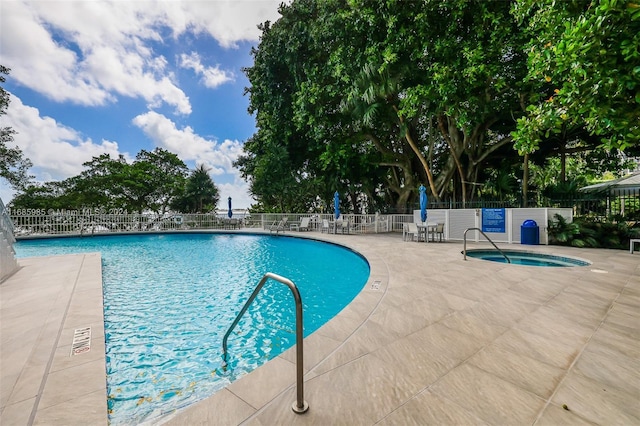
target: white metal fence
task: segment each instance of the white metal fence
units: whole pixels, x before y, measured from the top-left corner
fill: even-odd
[[[11,213],[16,236],[34,235],[87,234],[129,232],[162,231],[196,229],[238,229],[242,224],[242,219],[234,218],[223,218],[216,215],[204,214],[191,214],[187,215],[179,214],[162,215],[146,214],[80,214],[75,211],[57,211],[50,214],[28,214],[19,211]]]
[[[311,230],[321,231],[323,220],[334,224],[333,214],[255,214],[237,218],[222,217],[215,214],[169,214],[165,215],[145,214],[89,214],[76,211],[57,211],[46,214],[24,210],[10,212],[17,236],[60,235],[68,234],[87,235],[106,233],[131,232],[149,232],[187,230],[230,230],[246,228],[257,228],[266,229],[279,222],[282,218],[287,217],[287,229],[294,229],[303,217],[308,217]],[[397,225],[392,217],[379,215],[344,215],[340,218],[345,233],[372,233],[389,232],[396,228],[401,230],[402,225]]]
[[[287,227],[290,229],[296,229],[304,217],[309,218],[309,230],[323,232],[323,222],[327,224],[332,233],[336,229],[340,232],[354,234],[383,233],[402,230],[402,224],[394,221],[398,219],[399,215],[383,215],[375,214],[371,215],[345,214],[341,216],[337,222],[333,214],[302,214],[280,213],[264,213],[260,214],[252,214],[250,218],[244,222],[249,227],[258,227],[264,229],[268,229],[280,222],[283,218],[287,217]]]
[[[10,212],[17,236],[61,235],[65,234],[90,235],[105,233],[132,232],[154,232],[188,230],[205,230],[268,229],[287,217],[287,231],[295,230],[303,218],[309,218],[309,230],[319,232],[324,231],[323,223],[328,224],[330,232],[339,232],[355,234],[402,232],[404,223],[420,222],[420,213],[417,209],[413,215],[367,215],[343,214],[339,228],[333,214],[264,213],[229,218],[213,214],[168,214],[164,215],[144,214],[134,214],[88,213],[84,211],[50,211],[46,213],[39,211],[20,210]],[[521,243],[521,224],[526,220],[535,220],[539,227],[539,244],[548,244],[547,230],[549,221],[557,212],[569,221],[573,220],[573,209],[533,208],[506,209],[433,209],[428,211],[427,224],[444,223],[444,240],[462,241],[465,230],[469,228],[482,228],[494,242],[513,243]],[[479,233],[472,233],[467,237],[471,240],[479,241]],[[492,228],[488,229],[488,214],[492,216]]]

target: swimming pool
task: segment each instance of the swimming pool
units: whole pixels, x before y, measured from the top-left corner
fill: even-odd
[[[474,249],[466,251],[466,256],[495,262],[508,263],[519,265],[543,267],[558,267],[587,266],[591,264],[587,261],[575,258],[526,251],[512,250],[501,250],[509,258],[509,262],[498,250],[484,249]]]
[[[365,284],[369,274],[368,263],[357,253],[331,244],[297,238],[232,234],[161,234],[130,236],[105,236],[19,241],[15,247],[19,257],[98,251],[102,252],[108,403],[111,424],[132,424],[152,419],[208,396],[292,346],[295,341],[295,305],[289,289],[278,282],[268,282],[229,339],[229,369],[222,369],[222,337],[265,272],[273,272],[291,279],[299,288],[304,306],[304,335],[309,335],[334,316],[355,297]]]

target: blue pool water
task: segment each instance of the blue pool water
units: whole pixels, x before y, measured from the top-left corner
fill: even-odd
[[[560,267],[583,266],[591,265],[586,261],[574,258],[532,252],[513,250],[503,250],[503,252],[509,259],[511,264],[530,266],[547,267]],[[498,250],[480,249],[467,250],[466,256],[491,261],[504,263],[508,263],[504,256]]]
[[[103,263],[104,312],[107,368],[108,403],[111,424],[136,424],[164,414],[208,396],[295,344],[295,304],[289,288],[275,281],[268,281],[229,339],[228,369],[222,369],[222,337],[264,274],[272,272],[290,279],[298,286],[304,306],[304,336],[309,335],[334,316],[356,296],[368,279],[369,267],[363,258],[350,250],[326,243],[296,238],[231,234],[166,234],[133,236],[105,236],[18,241],[15,246],[18,257],[101,251]]]

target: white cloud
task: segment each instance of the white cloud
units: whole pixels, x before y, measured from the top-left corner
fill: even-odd
[[[216,184],[219,190],[220,199],[218,209],[222,210],[226,210],[228,205],[228,197],[232,197],[232,209],[244,209],[249,208],[256,201],[250,196],[248,184],[244,181],[239,181],[239,182]]]
[[[193,52],[189,55],[183,54],[180,57],[180,66],[189,69],[193,69],[195,73],[202,76],[202,81],[206,87],[213,88],[230,81],[234,81],[234,76],[232,72],[220,70],[219,65],[212,67],[205,67],[201,62],[200,57],[197,52]]]
[[[133,124],[140,128],[157,146],[174,153],[185,162],[192,161],[197,164],[203,164],[209,168],[215,183],[219,187],[222,199],[226,200],[228,196],[232,196],[235,205],[239,208],[247,208],[253,201],[248,192],[248,185],[241,177],[238,170],[233,167],[233,163],[242,153],[242,143],[236,140],[224,140],[221,144],[216,140],[207,139],[196,134],[192,128],[188,126],[181,129],[177,128],[174,122],[159,113],[151,111],[133,118]],[[227,176],[229,174],[233,181],[229,183],[220,183],[220,179]]]
[[[277,12],[278,6],[282,1],[278,0],[220,0],[216,1],[185,1],[181,2],[182,9],[196,31],[206,32],[213,36],[223,47],[234,47],[238,41],[247,40],[253,41],[258,40],[260,33],[257,27],[258,24],[268,20],[273,22],[277,20],[279,16]]]
[[[60,112],[67,102],[91,107],[113,104],[122,117],[133,102],[123,102],[123,98],[142,99],[150,110],[168,106],[184,117],[192,112],[192,104],[177,78],[179,67],[192,69],[205,87],[212,88],[234,81],[236,76],[220,58],[208,63],[209,53],[192,53],[201,45],[211,44],[208,36],[212,37],[224,48],[234,48],[242,41],[258,41],[260,34],[257,25],[267,20],[277,21],[279,0],[142,0],[130,1],[108,0],[0,0],[0,64],[11,68],[10,81],[17,93],[26,88],[60,104]],[[14,141],[34,164],[31,174],[35,174],[38,180],[57,180],[76,175],[83,170],[82,163],[105,152],[117,156],[125,144],[135,154],[145,142],[124,138],[118,142],[103,140],[92,132],[90,119],[82,126],[83,132],[65,126],[51,108],[46,111],[54,117],[40,117],[40,110],[24,104],[15,95],[7,114],[0,119],[18,131]],[[222,191],[230,190],[236,206],[250,205],[246,184],[231,164],[242,151],[242,143],[232,138],[221,141],[201,137],[190,127],[177,128],[173,122],[158,114],[151,112],[136,117],[134,123],[145,131],[156,144],[177,153],[183,160],[202,162],[213,168],[214,178]],[[37,103],[40,96],[19,95],[24,99]],[[114,121],[113,128],[130,124]],[[198,40],[192,44],[182,44],[183,40]],[[0,188],[0,196],[6,194],[5,188]],[[217,129],[207,133],[221,134]]]
[[[115,158],[120,154],[117,142],[103,140],[98,145],[89,139],[84,139],[78,132],[63,125],[48,117],[41,117],[37,109],[24,105],[20,99],[11,95],[11,106],[5,116],[0,117],[0,126],[10,126],[17,132],[14,136],[14,142],[23,152],[25,157],[31,160],[34,166],[29,173],[35,175],[37,181],[62,180],[78,174],[84,169],[82,163],[89,161],[94,157],[106,153]]]
[[[163,102],[175,106],[177,114],[191,114],[191,108],[189,99],[184,92],[171,81],[172,74],[165,72],[166,59],[162,57],[146,60],[136,53],[120,52],[110,47],[105,46],[96,49],[85,59],[85,66],[88,72],[107,90],[121,95],[134,94],[145,99],[152,108],[160,107]]]
[[[89,161],[94,157],[106,153],[115,158],[122,153],[128,161],[133,161],[132,155],[120,152],[118,142],[103,140],[98,144],[89,139],[85,139],[76,130],[69,128],[49,117],[41,117],[37,109],[23,104],[20,98],[11,94],[11,107],[4,116],[0,116],[0,127],[10,126],[17,132],[14,136],[14,142],[32,162],[34,167],[30,171],[39,182],[64,179],[80,174],[84,169],[82,163]],[[206,139],[194,133],[190,126],[179,130],[172,121],[155,112],[150,112],[138,116],[133,120],[134,124],[142,129],[156,145],[175,153],[184,161],[192,161],[198,164],[202,163],[211,169],[214,181],[220,190],[221,200],[225,201],[231,195],[234,208],[248,208],[254,201],[248,193],[248,185],[241,177],[238,171],[232,164],[242,152],[242,144],[237,141],[226,140],[221,143],[215,140]],[[3,182],[0,192],[0,196],[6,204],[16,194]],[[230,182],[220,182],[229,178]]]
[[[184,161],[194,161],[198,163],[203,163],[213,168],[212,174],[217,175],[225,173],[231,173],[235,171],[232,164],[242,152],[242,142],[227,140],[221,143],[216,140],[207,139],[195,133],[191,127],[187,126],[182,129],[178,129],[173,121],[163,115],[156,112],[151,111],[144,114],[139,115],[133,119],[133,123],[138,127],[158,146],[175,153]]]
[[[72,99],[82,100],[87,105],[98,105],[114,99],[109,93],[88,79],[86,75],[79,67],[77,54],[72,50],[54,42],[49,33],[36,13],[24,3],[16,1],[0,3],[0,48],[2,64],[12,68],[12,78],[26,86],[31,87],[57,101]]]
[[[161,64],[167,60],[154,52],[151,42],[161,43],[165,36],[176,37],[187,32],[209,34],[227,49],[243,40],[256,41],[259,36],[258,23],[277,19],[277,0],[159,1],[64,1],[0,1],[0,41],[1,63],[12,68],[12,79],[58,102],[68,101],[84,105],[103,105],[116,100],[116,96],[141,97],[153,107],[165,103],[174,107],[177,113],[189,114],[191,110],[188,98]],[[231,77],[217,67],[203,67],[200,72],[207,87],[214,87]]]

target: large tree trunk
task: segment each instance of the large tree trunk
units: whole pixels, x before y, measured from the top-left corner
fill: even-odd
[[[472,127],[460,130],[457,125],[455,118],[442,115],[438,119],[438,126],[443,137],[450,148],[451,156],[458,174],[461,192],[461,200],[464,207],[468,200],[472,199],[476,188],[475,188],[479,171],[487,157],[496,150],[505,145],[511,142],[511,138],[507,137],[490,144],[486,144],[486,135],[488,130],[495,121],[495,118],[490,118]],[[463,156],[466,157],[466,167],[463,163]]]
[[[401,125],[406,127],[405,133],[405,137],[410,146],[422,165],[425,172],[427,176],[428,181],[432,194],[437,201],[441,201],[437,191],[431,169],[420,149],[414,140],[410,130],[410,126],[406,125],[405,121],[398,109],[394,104],[393,108],[397,115]]]
[[[448,192],[452,183],[452,181],[457,174],[457,167],[454,160],[450,154],[447,158],[446,162],[440,171],[436,179],[436,187],[441,199],[447,195],[452,196],[454,192]],[[451,187],[451,191],[453,191],[454,187]]]
[[[392,172],[387,184],[387,187],[389,191],[397,195],[395,202],[395,207],[398,212],[404,211],[415,189],[415,183],[410,166],[408,166],[396,163],[382,163],[379,165],[391,167]],[[401,172],[402,176],[397,175],[399,169]]]
[[[412,194],[412,190],[407,190],[400,192],[398,195],[398,199],[396,205],[396,211],[399,212],[405,212],[409,203]]]
[[[387,187],[389,191],[397,195],[395,202],[396,211],[404,211],[413,193],[417,188],[414,176],[414,171],[412,165],[412,157],[404,152],[394,151],[382,144],[378,138],[371,134],[364,135],[371,141],[379,152],[395,159],[395,161],[385,161],[378,163],[379,166],[390,167],[391,175],[387,182]]]

